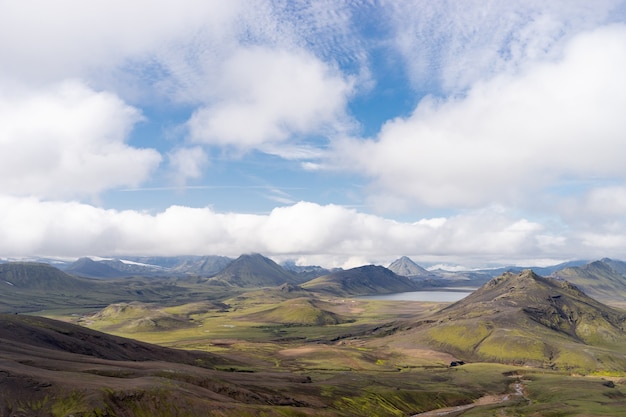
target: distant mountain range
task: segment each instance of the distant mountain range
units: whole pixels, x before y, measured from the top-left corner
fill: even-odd
[[[156,299],[166,293],[170,296],[188,291],[181,286],[184,279],[194,279],[196,283],[234,288],[254,288],[275,287],[284,284],[302,285],[309,290],[332,292],[340,296],[369,295],[447,287],[479,287],[494,277],[507,272],[520,272],[518,267],[473,271],[459,271],[427,270],[406,257],[402,257],[390,264],[388,268],[370,265],[346,270],[338,269],[330,270],[317,266],[298,266],[293,263],[287,263],[282,266],[260,254],[246,254],[234,259],[216,256],[150,257],[130,257],[123,259],[102,259],[82,258],[70,264],[63,265],[64,272],[48,264],[29,262],[16,262],[0,263],[0,286],[5,288],[5,295],[23,289],[40,291],[55,290],[59,293],[83,290],[77,300],[91,293],[127,294],[125,300],[132,301],[138,293],[146,301],[151,297]],[[626,263],[608,258],[591,262],[575,261],[549,267],[533,268],[534,272],[540,275],[553,277],[571,282],[593,297],[612,303],[626,303]],[[134,290],[117,286],[105,288],[107,281],[132,278],[138,278],[132,281]],[[14,299],[0,298],[0,304],[14,305]],[[155,290],[158,281],[161,286],[159,290]],[[24,306],[31,304],[25,301]],[[142,277],[149,281],[141,281]]]
[[[103,259],[81,258],[71,264],[59,266],[67,272],[81,276],[95,278],[114,278],[134,276],[185,276],[189,275],[210,276],[221,271],[234,260],[230,258],[221,256],[181,256],[179,257],[126,257],[122,259]]]
[[[73,261],[67,261],[49,258],[35,258],[30,261],[41,263],[47,263],[73,275],[91,278],[118,278],[135,276],[154,277],[184,277],[189,276],[212,277],[224,271],[235,259],[223,256],[209,255],[205,256],[133,256],[100,258],[86,257]],[[463,284],[478,287],[488,280],[505,272],[520,272],[525,269],[531,269],[537,273],[546,276],[568,267],[577,267],[585,265],[587,261],[573,261],[548,267],[537,267],[531,266],[519,267],[515,266],[467,271],[428,270],[416,263],[408,257],[403,256],[390,264],[387,268],[399,275],[407,277],[434,286],[447,286],[450,281],[467,281]],[[312,265],[298,265],[292,261],[287,261],[278,266],[299,277],[297,281],[302,282],[342,270],[341,268],[328,268]],[[14,261],[0,259],[0,263],[10,263]]]

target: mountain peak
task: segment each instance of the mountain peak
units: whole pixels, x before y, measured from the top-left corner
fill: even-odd
[[[407,277],[424,276],[431,275],[430,272],[420,266],[413,261],[407,256],[403,256],[396,260],[389,265],[388,269],[399,275]]]
[[[527,306],[540,305],[547,301],[564,294],[577,299],[581,298],[588,299],[592,302],[598,304],[598,302],[588,297],[574,285],[566,281],[553,278],[543,277],[528,269],[519,273],[507,272],[492,279],[469,296],[457,303],[469,304],[478,302],[482,305],[499,306]]]

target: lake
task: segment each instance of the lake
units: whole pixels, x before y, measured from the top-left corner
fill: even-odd
[[[431,291],[420,291],[396,293],[379,295],[366,296],[358,297],[358,299],[369,300],[409,301],[434,302],[455,302],[464,298],[475,290],[474,288],[442,288],[441,290]]]

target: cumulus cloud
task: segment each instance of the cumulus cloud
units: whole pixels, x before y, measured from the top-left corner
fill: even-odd
[[[374,141],[349,140],[337,146],[340,163],[366,173],[374,180],[374,193],[434,207],[475,207],[492,204],[519,204],[550,187],[557,187],[564,181],[584,181],[590,178],[626,180],[626,169],[622,160],[626,147],[623,137],[626,125],[621,109],[626,108],[626,81],[622,75],[626,70],[626,27],[621,24],[582,34],[568,43],[561,60],[531,65],[520,76],[502,75],[474,85],[464,97],[444,99],[424,98],[410,117],[396,119],[387,123]]]
[[[93,196],[104,190],[118,186],[134,186],[144,181],[160,162],[160,154],[152,149],[140,149],[129,146],[126,142],[129,132],[142,117],[138,110],[127,105],[113,94],[93,91],[79,81],[58,84],[37,93],[5,88],[0,96],[0,185],[0,193],[25,196],[56,197]]]
[[[352,88],[350,80],[344,78],[337,69],[322,62],[310,54],[302,52],[290,52],[257,47],[239,50],[223,64],[213,97],[215,104],[206,106],[196,111],[189,122],[191,139],[196,142],[247,148],[261,147],[265,144],[281,142],[296,135],[305,135],[323,132],[325,128],[329,130],[340,130],[347,98]]]
[[[205,168],[208,164],[208,156],[202,147],[193,147],[191,148],[180,148],[173,151],[168,154],[169,162],[174,182],[179,186],[184,186],[189,179],[195,179],[201,177]]]

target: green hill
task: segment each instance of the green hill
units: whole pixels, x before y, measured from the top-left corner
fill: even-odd
[[[416,323],[406,324],[409,328],[389,339],[405,343],[409,340],[429,344],[466,360],[479,360],[588,371],[599,369],[624,369],[626,365],[626,312],[611,308],[589,297],[570,283],[549,278],[540,277],[529,270],[519,274],[507,273],[495,278],[464,299],[445,308],[427,319]]]
[[[348,321],[339,315],[329,310],[327,304],[321,301],[308,298],[295,298],[297,299],[286,300],[275,306],[262,311],[250,314],[242,317],[243,319],[265,323],[293,324],[302,325],[330,325],[339,324]]]
[[[421,289],[416,283],[405,277],[396,274],[390,270],[381,266],[368,265],[347,270],[339,271],[314,279],[302,285],[303,288],[313,291],[327,293],[338,296],[356,296],[384,294],[413,291]]]
[[[113,304],[94,314],[83,320],[84,324],[89,324],[90,327],[109,332],[125,333],[130,333],[150,331],[165,331],[196,326],[186,314],[173,314],[168,312],[163,308],[155,304],[147,304],[139,302],[132,302],[130,303],[119,303]]]

